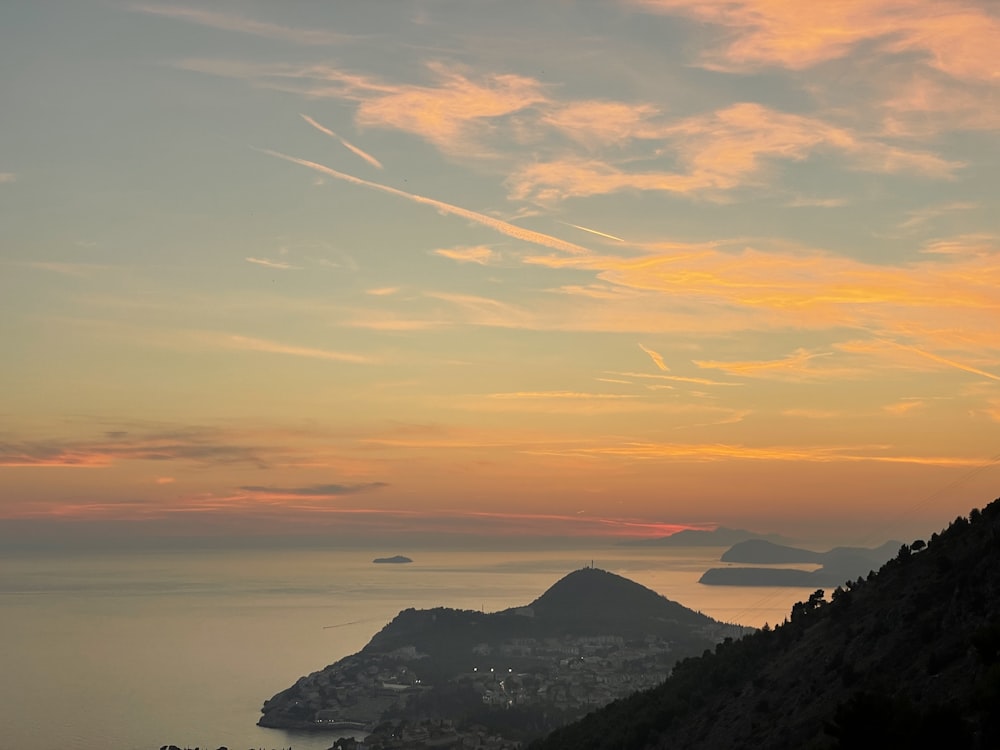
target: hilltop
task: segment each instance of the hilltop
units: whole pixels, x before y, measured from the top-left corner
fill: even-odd
[[[492,613],[444,608],[403,610],[358,652],[307,676],[265,702],[260,722],[261,726],[312,729],[373,726],[392,721],[424,722],[446,720],[460,726],[474,722],[511,738],[535,737],[614,699],[663,681],[677,659],[700,653],[727,636],[741,635],[749,629],[722,624],[621,576],[594,568],[585,568],[566,575],[528,605]]]
[[[661,685],[622,699],[533,745],[534,750],[588,750],[676,748],[745,748],[833,750],[837,748],[939,748],[979,750],[1000,747],[1000,644],[1000,502],[958,518],[942,533],[900,547],[896,556],[877,572],[835,588],[829,600],[821,589],[792,608],[789,620],[773,630],[766,629],[678,663],[669,679]]]

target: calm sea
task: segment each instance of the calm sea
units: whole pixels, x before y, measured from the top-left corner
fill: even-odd
[[[4,554],[0,565],[0,747],[22,750],[81,749],[152,750],[171,743],[196,747],[326,749],[337,735],[295,734],[255,727],[262,701],[304,675],[357,651],[402,608],[444,606],[491,611],[528,603],[566,573],[590,563],[635,580],[680,603],[721,620],[756,626],[782,621],[793,603],[808,597],[810,590],[709,587],[696,583],[703,570],[717,564],[718,549],[663,550],[612,548],[574,551],[407,551],[416,561],[409,565],[373,565],[371,559],[385,551],[243,550],[50,554]]]

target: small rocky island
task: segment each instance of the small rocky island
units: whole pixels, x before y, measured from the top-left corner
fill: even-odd
[[[621,576],[594,568],[583,568],[567,575],[529,605],[492,613],[444,608],[402,611],[359,652],[304,677],[263,703],[260,726],[292,729],[354,729],[373,732],[363,743],[373,750],[401,747],[411,750],[469,738],[493,748],[512,748],[616,699],[663,682],[678,659],[701,653],[727,637],[738,637],[751,629],[720,623]],[[405,733],[406,744],[394,744]]]
[[[401,555],[396,555],[391,557],[382,557],[373,559],[373,563],[380,564],[405,564],[414,562],[411,558]]]

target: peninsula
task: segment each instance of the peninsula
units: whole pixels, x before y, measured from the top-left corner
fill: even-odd
[[[751,629],[721,623],[672,601],[626,578],[595,568],[582,568],[565,576],[529,605],[492,613],[444,608],[402,611],[359,652],[304,677],[263,703],[260,726],[317,730],[354,725],[376,730],[365,746],[378,747],[380,733],[390,737],[401,726],[450,727],[449,732],[473,731],[514,743],[530,739],[623,696],[662,683],[678,659],[697,654],[728,637],[738,637]],[[414,738],[408,748],[424,747]]]

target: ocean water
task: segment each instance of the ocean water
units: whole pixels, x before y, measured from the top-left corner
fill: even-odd
[[[182,746],[325,750],[338,735],[299,733],[257,728],[261,702],[305,675],[358,650],[402,608],[444,606],[491,611],[529,603],[566,573],[589,564],[623,575],[720,620],[756,626],[782,621],[794,602],[807,598],[809,590],[701,586],[696,580],[706,568],[717,564],[719,549],[660,550],[619,548],[547,551],[406,551],[416,562],[408,565],[374,565],[370,560],[386,551],[278,549],[84,553],[8,553],[0,556],[0,747],[22,750],[80,749],[150,750],[172,743]]]

